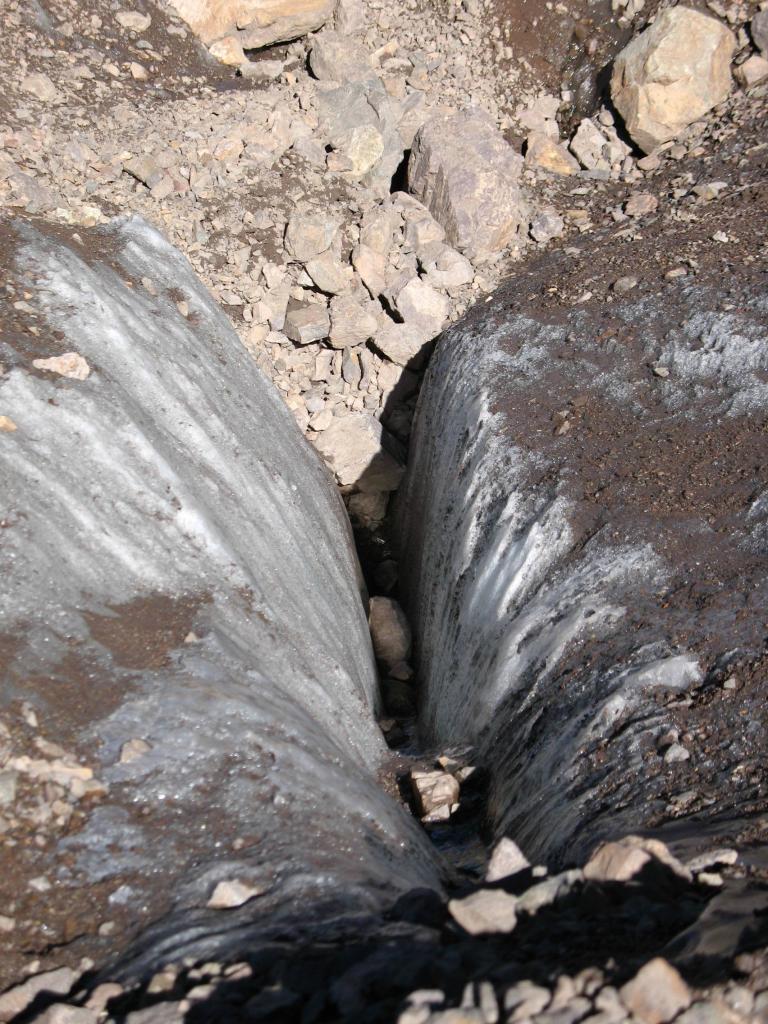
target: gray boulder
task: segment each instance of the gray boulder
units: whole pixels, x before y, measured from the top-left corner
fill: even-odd
[[[443,228],[450,243],[470,258],[497,253],[513,241],[526,222],[526,206],[517,185],[524,161],[507,143],[487,114],[477,109],[452,115],[435,117],[425,123],[415,136],[408,165],[408,188],[428,209]]]

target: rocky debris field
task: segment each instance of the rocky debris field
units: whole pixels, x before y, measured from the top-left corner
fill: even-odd
[[[102,948],[116,927],[94,891],[99,914],[73,913],[45,873],[25,878],[25,891],[13,892],[15,862],[78,830],[105,792],[98,750],[79,752],[13,697],[0,716],[0,857],[7,903],[0,907],[0,1018],[78,1024],[222,1020],[460,1022],[714,1024],[768,1019],[765,907],[753,886],[764,879],[762,796],[754,800],[750,858],[730,846],[680,861],[660,843],[634,837],[599,849],[585,863],[551,875],[504,839],[485,862],[485,772],[464,749],[426,757],[413,743],[418,692],[409,626],[397,599],[398,568],[388,521],[389,502],[403,478],[420,381],[436,338],[505,281],[508,308],[538,307],[554,318],[575,307],[610,307],[620,296],[661,297],[696,280],[723,279],[736,264],[764,283],[768,88],[768,12],[753,2],[675,5],[646,0],[539,4],[494,0],[317,3],[277,7],[272,34],[244,16],[201,26],[189,4],[6,1],[0,73],[0,209],[4,216],[77,232],[133,212],[154,223],[189,260],[337,480],[355,528],[372,596],[369,617],[385,701],[382,728],[394,753],[381,783],[419,818],[446,859],[447,897],[422,889],[404,896],[382,917],[340,918],[322,939],[281,934],[235,961],[169,963],[149,979],[117,979],[82,951],[83,921]],[[80,353],[65,351],[26,362],[40,331],[23,284],[6,276],[0,330],[0,444],[12,443],[19,426],[2,406],[2,378],[16,368],[85,381],[92,369]],[[692,773],[690,786],[670,788],[670,819],[707,805],[690,753],[741,712],[728,706],[730,675],[714,702],[703,695],[701,733],[682,726],[662,751],[663,767]],[[235,877],[212,891],[209,907],[223,914],[250,903],[256,892]],[[557,412],[552,434],[567,439],[600,410],[575,404]],[[749,760],[734,783],[762,786],[762,767]],[[137,736],[119,754],[126,764],[147,752]],[[156,297],[159,283],[148,276],[134,285]],[[671,368],[654,364],[648,373],[664,382]],[[671,492],[684,486],[665,462]],[[188,302],[177,297],[179,316],[190,317]]]
[[[717,848],[682,863],[659,841],[632,836],[600,846],[582,867],[551,875],[544,866],[530,864],[512,841],[504,838],[492,853],[484,882],[461,886],[447,903],[431,889],[414,890],[401,897],[384,916],[339,919],[321,942],[283,933],[235,962],[168,963],[140,985],[107,980],[65,967],[33,977],[0,995],[0,1018],[83,1024],[112,1020],[133,1024],[172,1024],[177,1021],[357,1021],[408,1024],[526,1024],[577,1024],[731,1024],[764,1020],[768,1007],[768,964],[763,953],[742,953],[732,963],[725,951],[738,936],[750,909],[755,915],[754,939],[760,934],[758,917],[768,906],[768,898],[745,905],[741,862],[736,849]],[[222,908],[253,897],[222,885]]]

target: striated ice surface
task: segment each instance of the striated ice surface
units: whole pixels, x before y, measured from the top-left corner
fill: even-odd
[[[586,855],[597,840],[641,828],[661,809],[646,792],[643,754],[665,727],[663,692],[686,691],[704,680],[703,644],[731,657],[739,642],[716,634],[734,621],[714,605],[706,622],[683,608],[666,624],[657,595],[672,586],[685,592],[700,563],[677,564],[665,553],[672,537],[683,552],[689,536],[706,552],[710,528],[705,519],[664,517],[663,510],[617,504],[583,510],[585,484],[569,461],[567,444],[556,446],[551,415],[579,393],[597,401],[594,417],[605,409],[664,433],[687,416],[699,416],[693,427],[708,424],[711,416],[737,416],[768,405],[763,377],[768,368],[763,298],[739,312],[712,311],[712,297],[690,292],[680,327],[657,301],[616,307],[610,322],[624,321],[637,340],[633,346],[608,336],[598,311],[577,310],[551,320],[507,312],[503,295],[450,330],[438,344],[419,401],[406,480],[399,497],[399,528],[422,687],[421,726],[427,741],[439,746],[472,743],[490,774],[490,813],[496,833],[512,835],[529,857],[561,861]],[[743,516],[731,537],[734,546],[753,549],[764,535],[764,524],[748,525]],[[649,374],[655,364],[670,368],[670,381],[659,382]],[[588,464],[597,479],[608,440]],[[753,517],[765,515],[761,499],[755,498]]]
[[[30,291],[29,303],[48,331],[60,332],[62,349],[84,356],[92,371],[83,382],[34,371],[22,357],[0,381],[0,407],[19,427],[0,444],[5,528],[0,551],[0,631],[14,639],[15,652],[4,673],[1,701],[29,700],[49,738],[66,737],[109,788],[109,795],[91,814],[84,829],[60,842],[68,866],[57,869],[60,885],[72,876],[115,883],[114,901],[152,907],[159,894],[171,906],[157,935],[141,941],[143,958],[225,945],[228,935],[292,907],[309,919],[314,904],[332,901],[339,911],[368,909],[393,890],[437,882],[435,867],[417,826],[375,782],[384,747],[375,719],[378,685],[347,516],[331,478],[184,258],[145,222],[128,218],[91,234],[87,246],[68,244],[23,226],[15,270]],[[260,883],[266,895],[225,920],[203,909],[215,881],[228,876]],[[135,737],[151,746],[138,760],[120,764],[121,745]],[[186,318],[175,303],[183,298],[190,308]]]

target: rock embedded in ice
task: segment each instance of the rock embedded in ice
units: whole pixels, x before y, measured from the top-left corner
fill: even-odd
[[[237,879],[219,881],[215,887],[206,905],[211,909],[230,909],[238,907],[254,898],[263,894],[264,888],[250,885]]]
[[[37,369],[43,370],[75,380],[84,381],[89,377],[91,371],[88,362],[78,353],[70,352],[59,356],[42,359],[34,359],[32,365]]]

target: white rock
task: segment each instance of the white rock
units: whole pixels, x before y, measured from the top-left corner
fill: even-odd
[[[394,306],[404,321],[420,325],[429,333],[436,335],[441,331],[450,310],[450,301],[434,289],[430,284],[414,275],[405,283],[400,283],[389,293]]]
[[[726,98],[731,89],[731,61],[736,45],[733,34],[720,22],[697,11],[680,6],[664,10],[646,31],[631,41],[615,60],[611,83],[611,97],[634,141],[646,152],[650,152],[664,142],[674,138],[689,124],[697,120]]]
[[[285,236],[285,246],[290,255],[300,262],[304,262],[327,251],[333,243],[338,227],[338,221],[322,212],[297,209],[291,216],[286,227]]]
[[[383,293],[386,287],[386,279],[387,261],[386,256],[365,244],[359,244],[352,252],[352,264],[372,297],[377,297]]]
[[[170,0],[171,5],[203,42],[207,45],[227,35],[235,35],[243,49],[257,49],[279,42],[290,41],[322,27],[333,15],[336,0],[218,0],[214,4],[197,0]]]
[[[442,771],[424,771],[412,770],[411,775],[411,786],[417,805],[420,817],[428,817],[444,807],[450,817],[450,809],[459,801],[460,789],[458,781],[450,773]]]
[[[331,251],[326,252],[307,261],[305,268],[308,274],[314,283],[320,290],[333,295],[342,293],[350,287],[352,274]]]
[[[32,365],[37,369],[48,371],[74,380],[83,381],[87,379],[91,371],[88,363],[80,354],[70,352],[59,356],[33,360]]]
[[[431,336],[430,332],[417,323],[397,323],[388,318],[379,327],[374,339],[374,344],[388,359],[400,366],[407,366],[415,360],[418,364],[420,356]]]
[[[263,888],[249,885],[236,879],[231,880],[223,880],[216,885],[207,903],[207,907],[211,909],[229,909],[239,907],[257,896],[263,894]]]
[[[389,492],[397,489],[405,468],[383,447],[384,431],[379,421],[366,412],[356,412],[337,420],[312,442],[334,472],[341,485],[356,485],[359,490],[369,492]]]
[[[117,21],[123,28],[137,33],[141,33],[147,30],[151,23],[151,16],[147,14],[137,11],[120,10],[116,13],[115,17]]]
[[[455,921],[471,935],[502,933],[507,934],[514,930],[517,921],[516,912],[517,899],[501,890],[484,889],[462,899],[449,900],[448,909]]]
[[[490,858],[485,877],[486,882],[494,882],[523,870],[531,865],[515,842],[507,837],[503,837],[496,845]]]
[[[580,123],[570,143],[570,150],[585,169],[592,170],[603,169],[608,170],[610,166],[607,150],[608,140],[601,130],[592,120],[585,118]]]

